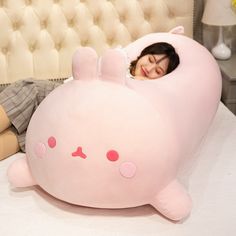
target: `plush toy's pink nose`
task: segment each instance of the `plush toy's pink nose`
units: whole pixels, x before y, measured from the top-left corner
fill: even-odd
[[[87,158],[86,154],[84,152],[83,154],[82,147],[78,147],[76,151],[72,153],[73,158],[74,157],[78,157],[76,156],[83,158],[83,159]]]

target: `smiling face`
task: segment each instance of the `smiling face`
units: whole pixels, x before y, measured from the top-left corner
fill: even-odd
[[[138,79],[144,80],[147,79],[157,79],[163,76],[167,73],[167,69],[169,64],[169,58],[164,54],[147,54],[139,59],[134,70],[133,74],[137,80]]]

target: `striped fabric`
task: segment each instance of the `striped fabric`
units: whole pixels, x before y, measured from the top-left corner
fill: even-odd
[[[22,151],[25,151],[25,136],[28,125],[31,118],[34,112],[38,106],[47,95],[59,85],[63,82],[54,82],[46,80],[39,80],[27,79],[25,80],[21,80],[17,82],[10,85],[6,88],[0,93],[0,103],[5,110],[13,126],[16,130],[17,137]]]

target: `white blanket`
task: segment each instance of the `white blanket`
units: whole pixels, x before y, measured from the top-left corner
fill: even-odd
[[[207,136],[195,156],[185,165],[180,174],[180,178],[187,187],[193,199],[194,206],[190,217],[183,222],[173,223],[162,217],[150,206],[144,206],[135,208],[119,210],[114,210],[94,209],[71,205],[60,201],[50,196],[37,187],[22,189],[14,189],[10,187],[6,177],[6,170],[10,163],[15,159],[20,157],[19,154],[0,162],[0,235],[9,236],[35,236],[50,235],[63,236],[68,235],[72,236],[77,235],[113,236],[117,235],[128,236],[134,235],[155,236],[159,235],[172,236],[207,236],[211,235],[218,236],[235,235],[236,231],[236,123],[236,117],[221,103],[217,114]]]

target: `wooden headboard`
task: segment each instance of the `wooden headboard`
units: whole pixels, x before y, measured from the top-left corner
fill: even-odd
[[[107,47],[114,47],[118,45],[124,46],[143,35],[153,32],[166,31],[178,25],[183,25],[187,36],[193,37],[196,12],[197,1],[191,0],[157,0],[153,1],[141,0],[80,0],[12,0],[0,0],[0,84],[12,83],[17,80],[30,77],[41,79],[50,79],[63,78],[71,76],[71,58],[74,51],[81,46],[90,46],[95,48],[100,55]]]

